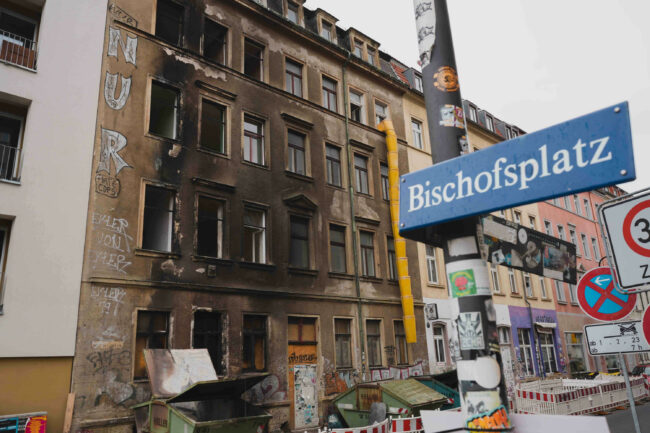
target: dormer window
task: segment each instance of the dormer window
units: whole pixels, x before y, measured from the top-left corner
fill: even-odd
[[[361,58],[363,57],[363,42],[359,40],[355,39],[354,38],[354,43],[353,52],[356,57]]]
[[[299,24],[300,20],[299,15],[299,5],[291,1],[287,1],[287,19],[293,23],[295,24]]]
[[[421,92],[423,92],[423,84],[421,76],[415,75],[414,78],[415,89]]]
[[[323,20],[322,22],[321,20],[321,31],[320,35],[324,38],[331,42],[332,40],[333,28],[332,24],[328,22]]]
[[[477,111],[475,106],[469,105],[469,119],[473,121],[473,122],[477,122]]]
[[[486,124],[485,126],[488,130],[493,131],[494,131],[494,122],[492,117],[488,115],[486,115]]]
[[[371,65],[376,66],[376,50],[373,48],[367,47],[368,59],[368,61]]]

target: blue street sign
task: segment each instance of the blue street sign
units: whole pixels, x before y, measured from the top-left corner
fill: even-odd
[[[634,164],[628,104],[624,102],[620,104],[532,133],[527,134],[463,156],[445,161],[422,170],[403,175],[400,184],[400,229],[401,233],[473,215],[482,214],[496,210],[628,181],[636,179]]]

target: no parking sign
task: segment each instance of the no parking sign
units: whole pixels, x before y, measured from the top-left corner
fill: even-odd
[[[600,210],[601,220],[606,231],[608,244],[611,255],[610,265],[617,271],[615,275],[621,288],[626,289],[640,288],[650,283],[650,191],[643,194],[636,193],[605,203]],[[637,289],[631,292],[642,291]]]
[[[584,275],[578,283],[577,290],[578,303],[585,314],[597,320],[604,321],[614,321],[619,320],[627,316],[635,307],[637,298],[637,294],[625,294],[621,293],[615,289],[616,283],[609,268],[605,267],[599,267],[591,270]]]

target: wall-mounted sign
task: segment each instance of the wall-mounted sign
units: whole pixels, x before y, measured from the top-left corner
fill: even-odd
[[[590,355],[601,355],[623,353],[635,353],[639,352],[650,351],[650,346],[643,337],[641,321],[631,321],[627,322],[620,322],[592,325],[585,325],[585,333],[588,343],[589,351]]]
[[[409,231],[473,215],[484,214],[496,210],[628,181],[636,179],[633,156],[628,104],[622,103],[536,132],[527,134],[463,156],[451,159],[424,169],[403,175],[400,184],[400,233],[406,235]]]
[[[539,275],[574,284],[577,278],[576,267],[576,245],[495,216],[490,215],[481,219],[483,228],[484,242],[488,249],[488,260],[493,263],[502,265]]]

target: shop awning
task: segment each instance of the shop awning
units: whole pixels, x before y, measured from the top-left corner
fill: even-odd
[[[538,333],[543,333],[552,334],[557,325],[556,323],[539,322],[535,322],[535,326]]]

